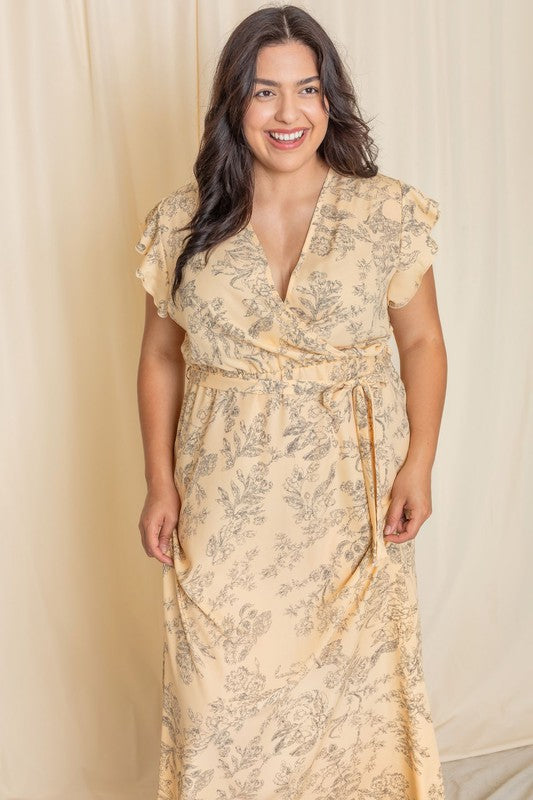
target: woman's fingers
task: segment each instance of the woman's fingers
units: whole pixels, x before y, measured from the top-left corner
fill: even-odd
[[[383,537],[386,541],[399,543],[414,539],[423,523],[431,514],[431,477],[427,470],[406,461],[397,474],[391,490],[391,500],[386,516],[386,522],[384,526]]]
[[[414,539],[423,523],[429,517],[423,511],[407,507],[406,502],[399,500],[396,502],[391,502],[387,516],[387,523],[391,528],[391,532],[384,534],[384,539],[391,542],[399,543]]]
[[[400,497],[393,497],[390,503],[386,517],[384,529],[384,539],[392,540],[396,541],[396,531],[400,530],[400,528],[402,517],[402,510],[404,502]]]
[[[158,535],[154,540],[150,541],[152,555],[160,561],[167,564],[172,565],[174,564],[172,557],[167,554],[170,548],[170,543],[175,526],[171,521],[165,521]]]
[[[145,550],[148,556],[154,557],[162,563],[173,565],[174,562],[171,556],[166,554],[170,548],[170,541],[178,520],[168,515],[164,519],[162,524],[156,520],[151,522],[146,525]]]
[[[403,515],[398,525],[397,530],[398,532],[385,537],[386,539],[397,543],[401,543],[415,538],[424,520],[423,518],[418,516],[415,511],[406,512],[410,514],[409,518]]]
[[[171,542],[173,533],[177,526],[178,522],[181,503],[179,495],[172,491],[170,498],[165,495],[154,496],[149,494],[146,501],[138,526],[141,534],[142,544],[147,556],[155,558],[164,564],[173,565],[174,563],[171,552]]]

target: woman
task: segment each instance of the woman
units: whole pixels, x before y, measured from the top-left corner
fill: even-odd
[[[296,6],[264,8],[244,19],[225,43],[218,65],[193,179],[161,200],[149,213],[137,250],[145,255],[137,273],[148,293],[138,384],[148,492],[139,525],[146,554],[163,562],[164,601],[163,716],[158,800],[364,800],[435,800],[444,797],[440,764],[422,668],[413,541],[432,510],[430,481],[445,393],[446,361],[431,265],[436,246],[429,233],[439,214],[437,203],[412,186],[379,172],[373,161],[375,148],[357,108],[353,90],[333,43],[314,19]],[[401,378],[394,367],[388,341],[393,331],[400,352]]]

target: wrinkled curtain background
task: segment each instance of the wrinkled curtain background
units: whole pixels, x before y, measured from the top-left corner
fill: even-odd
[[[162,639],[160,564],[144,554],[137,526],[145,491],[136,391],[136,371],[144,314],[144,291],[134,272],[140,258],[133,249],[146,211],[188,177],[195,157],[217,54],[235,24],[262,4],[247,0],[4,0],[0,6],[2,217],[1,355],[2,359],[2,503],[3,543],[0,605],[2,621],[1,693],[2,723],[0,795],[3,800],[144,800],[153,796],[159,752]],[[362,108],[380,148],[379,170],[416,185],[441,203],[434,271],[449,360],[448,390],[433,478],[433,512],[417,538],[417,562],[426,678],[443,762],[533,743],[531,675],[531,567],[533,560],[530,508],[532,465],[531,417],[532,341],[530,320],[532,288],[531,205],[530,4],[524,2],[400,0],[309,0],[304,7],[326,27],[350,67]]]

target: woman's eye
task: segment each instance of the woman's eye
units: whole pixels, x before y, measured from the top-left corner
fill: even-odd
[[[318,93],[318,91],[319,91],[317,87],[309,86],[311,87],[305,87],[303,91],[306,94]],[[262,90],[256,93],[255,96],[257,97],[266,96],[265,93],[268,92],[272,94],[271,90]],[[307,90],[311,90],[310,92]]]

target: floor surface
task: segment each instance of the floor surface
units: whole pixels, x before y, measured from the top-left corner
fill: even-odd
[[[523,747],[442,763],[446,800],[533,800],[533,744]]]

